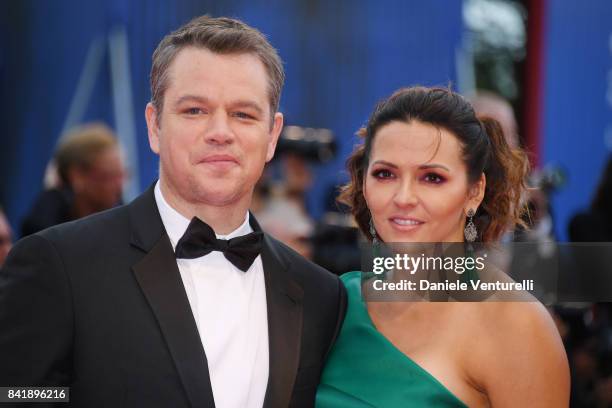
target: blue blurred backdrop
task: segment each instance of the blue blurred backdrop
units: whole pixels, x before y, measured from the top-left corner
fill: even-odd
[[[335,160],[315,169],[315,183],[307,203],[314,218],[321,214],[324,194],[330,186],[345,180],[344,161],[356,142],[354,132],[363,124],[376,101],[399,87],[416,84],[461,86],[458,61],[465,40],[461,1],[436,0],[424,1],[386,0],[325,1],[315,0],[284,1],[130,0],[53,1],[25,0],[1,4],[0,51],[0,102],[3,128],[0,155],[0,199],[15,230],[42,185],[45,169],[62,129],[73,122],[101,120],[133,137],[135,192],[144,190],[157,176],[157,158],[149,150],[143,111],[150,97],[148,78],[152,51],[163,36],[199,14],[236,16],[264,32],[278,49],[285,64],[287,80],[280,104],[287,124],[332,129],[339,142],[339,155]],[[569,183],[554,198],[558,237],[566,238],[565,226],[572,212],[587,206],[612,143],[612,1],[555,0],[544,2],[543,75],[541,109],[542,115],[540,164],[553,163],[565,167]],[[117,94],[129,97],[121,99],[117,110]]]

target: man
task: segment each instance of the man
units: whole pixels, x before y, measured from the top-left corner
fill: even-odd
[[[233,19],[199,17],[163,39],[154,54],[151,76],[152,100],[146,109],[150,146],[160,157],[160,181],[129,205],[44,231],[16,244],[0,277],[0,385],[70,385],[72,405],[82,407],[312,407],[323,363],[343,319],[346,295],[338,279],[263,233],[248,212],[252,191],[266,161],[271,160],[284,119],[277,111],[283,79],[282,65],[275,51],[258,31]]]
[[[104,124],[92,123],[75,128],[61,140],[54,155],[54,162],[57,169],[59,185],[41,193],[22,223],[22,237],[29,235],[55,225],[80,218],[114,207],[120,202],[125,175],[123,164],[117,139],[113,131]]]

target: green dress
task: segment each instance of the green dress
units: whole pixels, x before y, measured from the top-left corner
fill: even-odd
[[[348,307],[343,326],[328,359],[322,375],[316,398],[316,408],[344,408],[379,407],[383,408],[410,407],[416,408],[433,407],[467,407],[463,403],[430,374],[399,350],[374,327],[361,296],[361,272],[349,272],[340,277],[348,292]]]

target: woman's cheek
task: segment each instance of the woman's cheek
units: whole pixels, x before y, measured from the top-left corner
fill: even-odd
[[[392,199],[392,194],[390,188],[389,183],[380,182],[374,178],[370,178],[366,184],[366,195],[365,195],[368,206],[372,212],[383,209]]]

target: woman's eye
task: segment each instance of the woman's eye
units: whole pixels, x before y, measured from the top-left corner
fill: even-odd
[[[438,184],[444,183],[445,179],[439,175],[435,173],[429,173],[425,175],[424,180],[425,181],[429,183]]]
[[[393,177],[394,176],[392,172],[386,169],[378,169],[380,170],[375,170],[372,174],[375,178],[380,179],[388,179]]]

